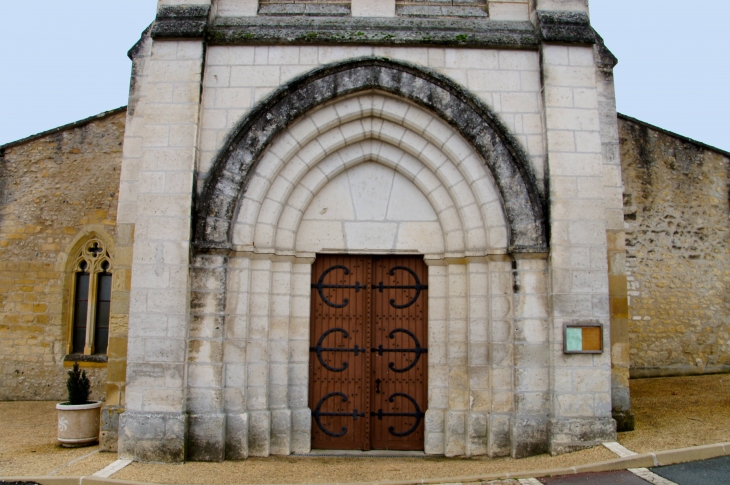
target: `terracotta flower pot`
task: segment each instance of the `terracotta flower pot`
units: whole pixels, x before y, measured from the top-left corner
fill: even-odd
[[[102,406],[103,402],[92,402],[88,404],[78,405],[72,405],[64,403],[59,403],[55,406],[58,411],[58,441],[65,447],[76,447],[87,446],[96,443],[99,437],[100,417],[100,410]]]

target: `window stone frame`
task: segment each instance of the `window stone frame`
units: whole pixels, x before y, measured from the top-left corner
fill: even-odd
[[[114,266],[113,259],[109,251],[109,245],[95,234],[85,240],[80,248],[71,253],[74,257],[67,273],[69,290],[68,294],[66,328],[67,326],[66,353],[65,361],[95,362],[106,361],[107,354],[95,354],[94,343],[97,323],[96,318],[98,295],[98,275],[105,273],[114,275]],[[80,273],[86,273],[90,274],[89,283],[89,293],[87,301],[87,310],[86,333],[83,353],[74,352],[73,344],[76,295],[77,297],[76,275]],[[100,253],[95,256],[93,248],[99,248]],[[81,263],[86,263],[87,267],[82,270]],[[103,268],[104,263],[108,263],[108,268]]]

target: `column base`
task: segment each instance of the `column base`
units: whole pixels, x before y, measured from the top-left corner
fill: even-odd
[[[226,419],[225,452],[225,459],[236,461],[246,460],[249,455],[248,442],[249,420],[248,413],[240,414],[227,414]]]
[[[444,455],[445,451],[445,434],[444,425],[445,419],[443,410],[427,410],[425,414],[425,437],[424,452],[429,455]]]
[[[101,452],[118,452],[118,443],[119,417],[125,410],[123,406],[113,405],[106,406],[101,409],[101,420],[99,442],[99,448]]]
[[[147,413],[125,412],[120,416],[119,425],[119,458],[132,460],[140,462],[161,463],[183,463],[186,458],[186,452],[188,421],[188,415],[184,413]]]
[[[487,434],[488,454],[492,458],[497,457],[510,456],[510,415],[506,414],[493,414],[489,416],[489,421]]]
[[[271,410],[271,432],[270,453],[273,455],[282,455],[287,456],[291,454],[292,422],[292,412],[289,409]]]
[[[249,421],[248,444],[249,456],[262,457],[266,457],[270,456],[271,436],[271,412],[267,411],[254,411],[249,413]]]
[[[548,425],[549,453],[553,456],[596,446],[604,442],[616,441],[616,421],[610,417],[603,418],[554,418],[549,420]]]
[[[548,420],[546,416],[529,416],[519,415],[511,417],[510,424],[510,455],[516,459],[543,454],[548,451]]]
[[[488,437],[487,433],[488,427],[488,414],[473,412],[468,414],[467,433],[468,437],[467,448],[467,456],[480,456],[487,455],[488,451]]]
[[[311,452],[311,444],[312,416],[310,408],[292,409],[292,426],[291,449],[292,453],[301,454],[307,454]]]
[[[446,424],[445,428],[446,432],[445,456],[450,457],[462,456],[466,454],[466,423],[467,413],[463,411],[446,411]]]
[[[635,415],[630,411],[623,411],[615,410],[611,413],[613,418],[616,422],[617,426],[617,432],[622,432],[633,431],[635,428]]]
[[[188,458],[191,461],[210,462],[222,462],[225,458],[225,444],[226,414],[190,414],[189,419],[188,444]]]

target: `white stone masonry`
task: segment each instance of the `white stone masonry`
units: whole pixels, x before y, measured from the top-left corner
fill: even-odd
[[[536,52],[508,50],[353,46],[349,47],[325,46],[210,46],[207,51],[201,132],[201,150],[199,166],[199,183],[206,178],[214,159],[235,127],[254,106],[280,86],[307,72],[327,64],[364,56],[381,56],[408,62],[435,70],[463,86],[484,102],[496,113],[530,158],[537,177],[541,181],[544,171],[545,157],[540,86],[539,57]]]
[[[594,355],[563,355],[563,326],[567,323],[591,322],[604,324],[604,347],[610,349],[608,285],[605,206],[603,195],[603,165],[593,48],[545,45],[542,51],[545,83],[544,96],[550,173],[551,219],[552,326],[551,330],[552,404],[552,452],[560,452],[578,445],[579,437],[568,431],[570,424],[584,423],[585,427],[592,427],[596,419],[604,421],[604,433],[596,432],[597,440],[611,435],[610,427],[616,425],[611,418],[610,352]]]
[[[129,346],[125,413],[120,434],[120,456],[144,459],[143,444],[126,438],[134,435],[135,425],[152,428],[148,435],[153,441],[170,437],[170,460],[180,461],[184,456],[185,388],[185,371],[188,317],[190,309],[189,254],[193,181],[197,154],[197,141],[203,54],[201,41],[157,41],[153,43],[146,79],[144,102],[137,104],[141,142],[136,185],[133,173],[137,160],[131,153],[139,138],[130,139],[131,146],[125,149],[131,158],[124,163],[132,168],[128,180],[130,186],[124,199],[125,209],[131,211],[119,217],[135,221],[135,233],[129,327]],[[131,212],[137,192],[135,216]],[[124,434],[125,425],[132,435]]]

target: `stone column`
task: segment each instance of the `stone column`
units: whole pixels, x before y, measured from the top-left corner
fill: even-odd
[[[126,410],[120,420],[119,457],[143,461],[166,462],[183,462],[186,456],[187,423],[185,383],[185,374],[190,285],[189,264],[193,186],[196,158],[203,56],[203,45],[201,41],[158,40],[153,42],[144,103],[138,107],[143,117],[141,156],[136,187],[135,233],[129,318],[129,341],[127,375]]]
[[[514,283],[514,412],[511,421],[511,455],[514,459],[546,453],[548,446],[547,427],[550,410],[550,391],[549,384],[550,346],[548,336],[547,265],[547,259],[528,254],[516,254],[513,261]]]
[[[248,257],[231,257],[228,262],[227,277],[226,317],[223,328],[225,337],[224,346],[225,385],[224,390],[224,412],[226,413],[225,456],[226,460],[245,460],[248,456],[248,416],[246,407],[247,389],[247,348],[249,313],[250,270],[251,262]]]
[[[248,333],[246,357],[247,373],[246,406],[248,413],[249,428],[248,441],[248,451],[250,456],[266,457],[270,455],[271,432],[271,413],[269,409],[269,361],[270,351],[269,346],[271,294],[272,260],[266,259],[251,259]]]
[[[271,411],[271,435],[270,454],[287,455],[291,454],[291,434],[292,416],[288,404],[289,376],[291,299],[292,267],[292,261],[273,261],[272,268],[270,314],[269,349],[269,407]]]
[[[290,355],[289,360],[289,382],[288,403],[292,418],[291,433],[291,452],[301,454],[311,452],[311,435],[312,423],[311,410],[308,406],[309,386],[309,367],[311,286],[312,260],[299,259],[292,265],[291,284],[291,298],[289,336]]]
[[[191,323],[188,337],[187,392],[187,408],[189,419],[188,459],[194,461],[208,461],[219,462],[225,459],[225,415],[223,411],[223,323],[226,307],[226,270],[228,257],[212,254],[199,254],[193,258],[191,273]]]
[[[506,456],[510,454],[510,425],[514,399],[513,382],[513,350],[514,344],[513,321],[513,278],[511,260],[506,256],[496,256],[489,262],[491,323],[489,336],[491,400],[491,409],[488,426],[488,453],[490,457]]]
[[[615,423],[611,416],[610,326],[609,315],[605,206],[603,196],[603,167],[594,56],[592,46],[545,44],[542,48],[545,111],[550,183],[551,251],[550,255],[551,283],[550,303],[552,311],[551,320],[552,397],[549,430],[550,452],[555,454],[592,446],[602,441],[615,439]],[[603,337],[606,351],[599,355],[563,355],[563,326],[569,323],[599,323],[604,325]]]
[[[488,451],[488,442],[487,429],[489,412],[491,408],[491,394],[489,384],[489,332],[490,326],[489,303],[489,266],[486,260],[470,261],[467,266],[468,280],[468,354],[469,358],[468,377],[469,396],[470,402],[467,424],[467,456],[473,456],[486,455]]]
[[[441,261],[426,260],[429,272],[428,327],[428,365],[428,408],[425,418],[425,454],[443,455],[445,451],[445,415],[448,404],[449,377],[447,336],[448,320],[448,271],[447,266],[440,265]]]
[[[469,358],[468,335],[468,286],[467,265],[457,264],[448,264],[448,325],[447,329],[448,397],[448,408],[445,426],[446,435],[445,456],[460,456],[466,453],[466,423],[469,406],[469,390],[468,367]]]

